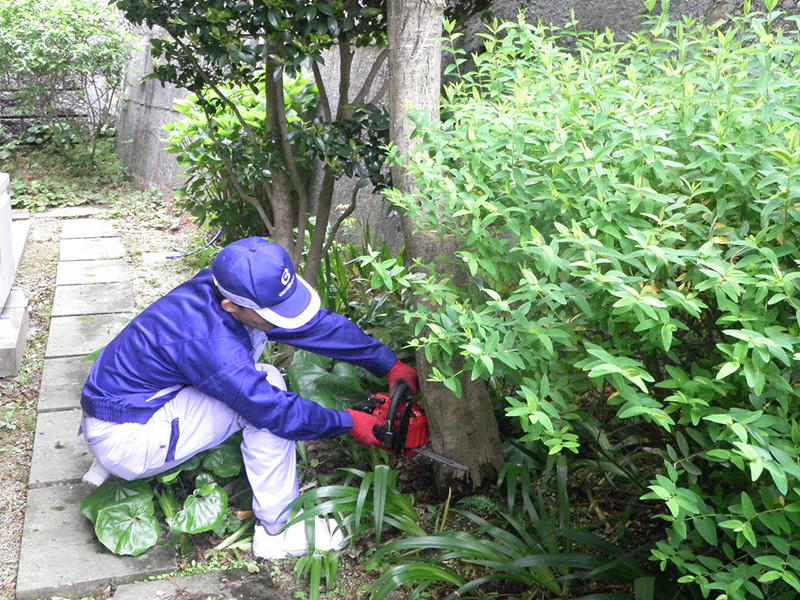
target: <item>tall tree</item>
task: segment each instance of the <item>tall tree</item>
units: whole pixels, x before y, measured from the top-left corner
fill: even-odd
[[[378,149],[386,142],[374,134],[380,115],[374,104],[380,101],[384,91],[371,89],[375,74],[386,59],[382,52],[360,90],[350,88],[354,47],[385,43],[385,20],[383,0],[326,0],[310,3],[305,0],[267,0],[256,2],[231,0],[113,0],[131,23],[164,29],[168,36],[153,41],[153,56],[160,59],[153,76],[194,92],[206,114],[213,150],[222,158],[238,199],[250,206],[261,221],[259,230],[287,249],[296,262],[307,251],[304,275],[313,283],[319,263],[343,215],[328,228],[333,216],[333,180],[343,176],[361,176],[364,184],[381,182],[382,154]],[[319,114],[302,126],[289,114],[284,96],[284,78],[310,66],[319,92]],[[265,80],[265,135],[257,135],[228,94],[231,85],[252,86]],[[320,69],[324,49],[338,48],[341,76],[336,105],[331,106]],[[241,139],[234,143],[219,136],[219,116],[226,111],[235,113],[241,127]],[[236,170],[241,164],[259,165],[245,182]],[[310,162],[321,172],[311,176],[305,171]],[[312,196],[311,181],[320,182],[316,196]],[[346,215],[354,209],[355,195]]]
[[[388,0],[388,33],[390,88],[389,94],[390,136],[401,157],[409,155],[417,141],[413,138],[414,123],[407,117],[410,111],[425,113],[430,121],[438,121],[441,90],[441,29],[445,0]],[[471,380],[468,374],[462,375],[461,387],[462,393],[459,398],[442,383],[428,381],[433,368],[422,351],[416,354],[425,406],[430,418],[433,449],[470,467],[468,474],[446,467],[437,468],[437,485],[440,491],[452,489],[458,494],[470,492],[484,484],[493,482],[503,462],[498,429],[485,383],[481,380]],[[408,217],[402,216],[407,257],[449,271],[457,278],[463,275],[463,268],[453,261],[456,240],[441,236],[435,232],[419,230]],[[414,179],[401,164],[392,167],[392,186],[407,194],[414,191]]]

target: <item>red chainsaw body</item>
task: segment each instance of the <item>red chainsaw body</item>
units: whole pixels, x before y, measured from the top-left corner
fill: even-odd
[[[413,449],[427,445],[429,441],[428,419],[419,404],[404,400],[399,403],[395,413],[393,427],[398,430],[402,427],[403,416],[410,407],[410,417],[408,421],[407,432],[405,438],[405,455],[410,457],[414,454]],[[374,405],[371,414],[378,417],[383,422],[387,422],[390,404],[390,396],[381,392],[370,397],[367,404]],[[381,446],[386,450],[393,451],[394,449]]]

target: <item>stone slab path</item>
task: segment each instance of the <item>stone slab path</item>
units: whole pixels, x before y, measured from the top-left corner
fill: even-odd
[[[126,325],[135,313],[124,246],[111,221],[98,218],[97,211],[76,207],[47,212],[49,217],[63,218],[54,302],[39,394],[38,411],[16,587],[17,600],[58,600],[90,597],[117,600],[292,600],[276,589],[268,573],[238,569],[150,580],[155,577],[177,572],[178,566],[174,549],[158,545],[139,557],[116,556],[98,542],[89,521],[80,513],[79,502],[93,490],[80,480],[92,462],[83,437],[78,435],[81,390],[92,365],[85,357],[108,343]]]
[[[129,286],[125,250],[110,221],[89,217],[65,219],[62,224],[56,291],[42,377],[25,520],[22,539],[16,593],[18,599],[78,596],[99,596],[109,585],[116,586],[175,571],[177,564],[173,548],[158,546],[139,557],[114,556],[97,542],[90,523],[79,511],[78,503],[92,490],[80,481],[92,462],[83,438],[77,434],[81,416],[80,393],[91,365],[84,357],[104,346],[124,327],[134,314],[133,294]],[[125,587],[128,597],[137,598],[137,586]]]

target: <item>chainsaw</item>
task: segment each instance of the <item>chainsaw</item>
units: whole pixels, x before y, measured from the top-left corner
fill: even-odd
[[[410,391],[408,385],[401,381],[394,386],[391,395],[380,393],[370,396],[363,402],[356,405],[354,409],[379,417],[383,424],[374,426],[373,434],[379,440],[381,449],[394,453],[397,457],[420,455],[462,471],[469,471],[467,466],[440,455],[428,449],[429,434],[427,417],[421,407],[409,399]]]

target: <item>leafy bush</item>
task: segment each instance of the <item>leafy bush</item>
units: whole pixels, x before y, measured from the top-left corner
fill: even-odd
[[[399,286],[391,290],[384,289],[387,283],[391,284],[394,273],[388,273],[383,263],[394,264],[403,260],[403,251],[394,257],[387,245],[377,249],[367,242],[363,245],[352,243],[333,243],[324,257],[322,267],[317,278],[316,288],[321,297],[322,306],[346,316],[358,324],[361,328],[387,345],[403,360],[410,362],[415,360],[412,351],[405,347],[405,341],[412,337],[412,332],[399,311],[407,305],[408,295],[405,289]],[[359,261],[362,256],[369,257]],[[385,381],[381,380],[381,385],[385,385]]]
[[[229,534],[241,535],[246,526],[252,526],[254,518],[243,524],[229,509],[229,491],[236,487],[243,469],[242,457],[238,447],[231,440],[195,457],[168,472],[149,479],[129,482],[112,477],[80,502],[80,510],[92,523],[99,541],[114,553],[137,556],[145,552],[157,543],[161,534],[161,518],[169,529],[169,542],[184,549],[193,547],[190,535],[211,531],[222,537]]]
[[[199,223],[223,230],[225,239],[231,240],[252,235],[269,235],[265,222],[274,220],[269,200],[276,173],[280,172],[283,148],[270,136],[264,76],[262,71],[253,85],[220,88],[197,95],[193,94],[176,104],[176,109],[185,116],[177,122],[166,124],[165,128],[170,134],[168,151],[177,155],[178,163],[185,168],[188,179],[177,194],[183,206]],[[310,76],[300,75],[283,80],[286,109],[287,137],[292,143],[298,167],[308,179],[317,161],[321,161],[331,169],[334,178],[357,176],[356,191],[371,183],[380,187],[385,186],[387,177],[383,164],[388,122],[385,110],[369,104],[354,108],[351,117],[328,123],[314,113],[319,100],[318,88]],[[308,225],[310,234],[316,229],[312,218]],[[313,235],[309,234],[306,247],[311,248]],[[330,241],[324,246],[327,251],[334,243]],[[249,127],[243,129],[240,117]]]
[[[132,48],[132,36],[120,23],[113,9],[92,0],[24,0],[12,2],[0,1],[0,79],[8,89],[16,89],[11,98],[20,114],[27,115],[35,114],[48,130],[51,142],[71,146],[77,134],[80,142],[89,142],[92,154],[103,129],[112,125],[116,114],[118,95],[124,80],[124,70]]]
[[[388,194],[422,227],[458,237],[463,245],[454,258],[468,269],[469,281],[457,286],[439,264],[408,284],[425,302],[406,316],[416,329],[416,344],[436,366],[435,377],[459,393],[453,358],[462,357],[473,378],[490,378],[505,386],[508,416],[516,419],[526,441],[539,440],[553,453],[578,450],[582,419],[602,403],[614,410],[618,423],[638,423],[644,444],[663,458],[663,467],[652,476],[645,499],[659,505],[667,530],[651,558],[681,571],[680,582],[717,598],[794,598],[800,590],[800,494],[798,385],[800,381],[799,286],[800,112],[800,45],[796,35],[772,26],[779,13],[747,15],[713,27],[692,21],[671,22],[667,13],[649,19],[646,29],[623,43],[608,33],[583,33],[524,22],[496,24],[485,37],[486,52],[474,58],[475,68],[446,89],[442,123],[432,126],[419,119],[422,144],[410,163],[419,187],[417,195]],[[399,265],[381,264],[386,273]],[[465,62],[458,54],[453,69]]]
[[[249,236],[268,234],[257,211],[265,209],[244,200],[248,196],[263,198],[281,159],[278,150],[265,134],[267,127],[265,85],[263,72],[252,87],[235,87],[220,90],[249,126],[255,139],[249,139],[231,105],[222,101],[218,94],[211,92],[204,94],[202,100],[193,94],[176,103],[176,110],[185,117],[173,123],[166,124],[165,128],[170,134],[168,151],[177,155],[178,163],[186,169],[187,180],[176,195],[185,209],[202,225],[225,230],[226,239],[231,240]],[[287,124],[297,136],[298,115],[309,111],[317,97],[316,88],[309,78],[300,77],[286,82]],[[244,186],[248,194],[242,194],[237,185]],[[210,111],[214,118],[210,121],[205,111]],[[230,177],[231,168],[237,177]]]

